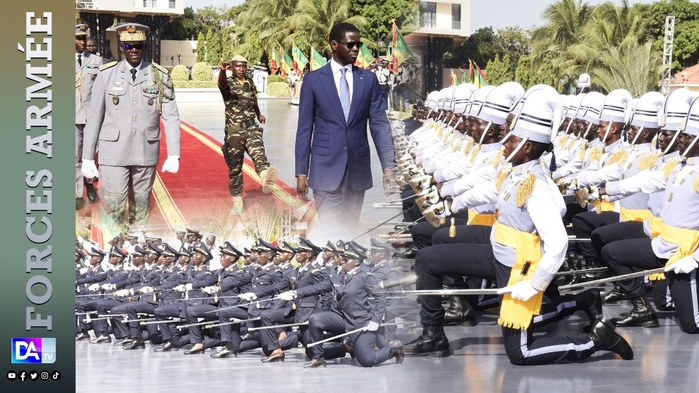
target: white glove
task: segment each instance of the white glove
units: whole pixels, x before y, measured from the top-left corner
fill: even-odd
[[[699,264],[694,258],[690,256],[686,256],[678,260],[665,268],[665,272],[669,272],[672,271],[676,274],[687,274],[694,270],[698,268]]]
[[[256,299],[257,298],[256,294],[252,292],[247,292],[249,293],[243,293],[239,295],[239,298],[246,301],[252,301]]]
[[[182,284],[178,285],[171,289],[175,290],[173,291],[184,292],[185,290],[185,284]]]
[[[108,284],[103,284],[101,287],[105,290],[112,290],[116,289],[116,285],[112,283],[106,283]]]
[[[117,296],[123,297],[128,296],[131,294],[129,290],[127,289],[123,289],[116,291],[114,294]]]
[[[203,292],[209,294],[214,294],[218,292],[219,288],[216,286],[209,286],[207,287],[202,288],[202,289]]]
[[[81,172],[83,176],[89,179],[91,179],[95,177],[98,177],[98,170],[94,160],[87,160],[83,159],[82,162],[81,168]]]
[[[372,321],[370,321],[366,327],[366,330],[371,332],[376,331],[379,327],[379,323]]]
[[[187,283],[185,286],[185,290],[187,291],[191,291],[192,289],[192,283]]]
[[[281,293],[277,295],[277,298],[282,299],[280,300],[290,301],[294,300],[297,296],[296,291],[292,290],[288,291],[286,291]]]
[[[171,155],[173,156],[168,156],[168,157],[164,163],[161,170],[162,172],[166,172],[177,173],[179,169],[179,156],[177,156]]]
[[[140,288],[139,292],[144,293],[142,294],[152,293],[154,290],[154,288],[150,286],[146,286],[141,288]]]
[[[79,271],[80,274],[85,274],[88,270],[88,268],[84,267],[82,268],[80,268]]]
[[[600,198],[599,188],[595,187],[591,187],[589,192],[587,198],[588,201],[592,201],[599,200]]]
[[[90,291],[95,291],[99,290],[100,286],[100,284],[98,283],[93,284],[89,285],[87,289]]]
[[[511,291],[510,294],[512,298],[517,300],[526,301],[536,295],[539,291],[531,285],[530,280],[522,281],[516,283],[510,287]]]

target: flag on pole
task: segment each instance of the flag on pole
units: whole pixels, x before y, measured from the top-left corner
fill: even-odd
[[[300,48],[299,48],[294,44],[292,51],[293,61],[293,66],[296,71],[300,75],[305,68],[309,61],[305,55]]]
[[[281,69],[280,75],[284,78],[285,78],[287,74],[288,74],[292,67],[292,61],[288,54],[284,51],[284,48],[280,46],[280,58],[281,56],[280,71]]]
[[[466,80],[466,74],[462,68],[459,68],[460,72],[461,72],[461,76],[462,76],[460,81],[459,84],[468,83],[470,82]]]
[[[473,65],[470,59],[469,60],[469,71],[468,73],[469,83],[474,83],[473,72]]]
[[[453,69],[451,69],[450,78],[450,86],[453,86],[458,85],[457,78],[455,73]]]
[[[395,21],[393,21],[393,32],[392,49],[391,53],[392,55],[392,61],[393,71],[397,74],[399,65],[408,58],[412,56],[412,52],[408,46],[400,32],[397,27]]]
[[[478,88],[489,85],[486,78],[484,74],[478,65],[469,59],[469,75],[471,83],[475,84]],[[473,70],[474,66],[476,70],[474,74]]]
[[[271,73],[272,75],[276,74],[280,67],[281,60],[279,54],[279,53],[276,48],[277,47],[272,46],[271,49],[269,57],[270,61],[270,67]]]
[[[374,61],[374,57],[373,55],[366,46],[361,46],[360,49],[359,55],[358,55],[356,63],[358,67],[365,68],[365,69],[369,67],[372,62]]]
[[[100,246],[102,250],[106,249],[110,241],[120,234],[121,229],[107,210],[102,204],[98,204],[97,211],[93,211],[91,219],[90,237],[90,241]],[[100,214],[93,214],[98,212]]]
[[[327,60],[322,56],[312,47],[311,48],[310,70],[312,71],[316,70],[320,68],[327,63]]]

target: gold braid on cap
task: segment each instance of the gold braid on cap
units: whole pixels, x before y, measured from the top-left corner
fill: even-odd
[[[532,194],[536,181],[536,176],[533,172],[529,172],[525,180],[521,182],[517,189],[516,196],[516,206],[521,208],[526,202]]]
[[[694,184],[693,184],[695,191],[699,193],[699,178],[698,176],[695,180]]]

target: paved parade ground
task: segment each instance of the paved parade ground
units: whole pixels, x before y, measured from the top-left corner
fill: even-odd
[[[213,359],[209,355],[219,348],[207,350],[204,354],[184,355],[183,351],[156,353],[147,341],[145,349],[126,351],[110,343],[92,344],[87,340],[76,342],[76,370],[77,392],[103,393],[116,392],[317,392],[520,392],[580,393],[585,392],[699,392],[699,341],[696,335],[682,333],[670,313],[658,312],[661,327],[653,329],[638,327],[616,329],[632,346],[635,356],[634,360],[622,360],[609,352],[597,352],[581,363],[564,363],[540,366],[514,366],[509,363],[502,341],[497,308],[477,314],[477,326],[445,326],[453,354],[445,358],[408,356],[401,365],[391,359],[377,367],[363,368],[349,357],[329,361],[326,368],[304,369],[305,356],[302,348],[288,350],[285,362],[266,364],[259,361],[263,356],[260,349],[242,353],[236,358]],[[268,120],[264,128],[264,139],[269,159],[279,170],[279,179],[295,189],[294,166],[294,145],[298,107],[289,105],[287,99],[261,99],[259,107]],[[218,91],[178,93],[177,97],[181,119],[220,142],[223,138],[223,104]],[[367,229],[401,212],[397,207],[375,208],[375,204],[398,199],[398,194],[385,198],[381,185],[381,170],[372,145],[374,186],[366,195],[361,223]],[[406,343],[418,336],[418,305],[413,298],[402,301],[402,310],[406,324],[398,329],[398,338]],[[562,322],[550,324],[536,334],[578,335],[588,319],[580,312]],[[609,318],[631,310],[631,304],[604,305],[604,314]],[[393,227],[385,226],[371,230],[372,237],[387,233]],[[181,165],[188,164],[184,156]]]

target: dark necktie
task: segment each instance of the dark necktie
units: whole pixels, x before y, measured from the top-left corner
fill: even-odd
[[[82,66],[82,58],[81,54],[78,54],[77,57],[77,59],[79,66]]]
[[[135,69],[131,69],[130,71],[132,75],[132,81],[135,81],[136,80],[136,76],[137,70]]]

